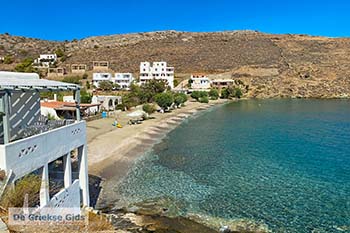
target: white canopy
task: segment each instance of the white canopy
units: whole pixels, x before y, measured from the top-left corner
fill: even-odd
[[[45,91],[48,90],[78,90],[81,88],[75,84],[62,82],[43,79],[40,79],[38,74],[34,73],[28,73],[8,72],[0,71],[0,90],[17,90],[32,89]]]

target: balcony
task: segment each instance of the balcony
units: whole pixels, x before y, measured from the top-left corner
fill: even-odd
[[[0,145],[0,167],[5,170],[8,175],[11,170],[13,175],[17,178],[21,177],[43,166],[49,162],[57,159],[63,155],[70,153],[74,149],[84,145],[86,140],[86,128],[84,120],[79,122],[76,122],[43,132],[36,131],[38,133],[6,144]]]

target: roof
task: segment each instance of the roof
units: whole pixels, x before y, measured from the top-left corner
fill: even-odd
[[[76,104],[72,102],[53,101],[52,101],[45,101],[40,103],[42,108],[43,107],[44,107],[56,109],[60,109],[68,107],[74,107],[75,109]],[[87,108],[101,105],[99,104],[79,104],[80,108]]]
[[[49,91],[72,90],[79,90],[81,87],[75,84],[56,81],[43,79],[40,79],[38,74],[34,73],[28,73],[10,72],[0,71],[0,90],[28,90]]]

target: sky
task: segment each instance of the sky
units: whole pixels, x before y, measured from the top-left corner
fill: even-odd
[[[282,34],[287,33],[316,35],[334,37],[350,37],[350,1],[342,0],[325,1],[321,0],[293,0],[244,0],[238,1],[230,0],[141,0],[15,0],[0,0],[0,14],[2,19],[0,23],[0,33],[8,33],[14,35],[53,40],[66,40],[79,39],[91,36],[167,30],[172,30],[198,32],[205,32],[235,30],[257,30],[262,32]]]

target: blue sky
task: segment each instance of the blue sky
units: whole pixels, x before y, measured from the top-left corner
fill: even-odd
[[[0,33],[7,32],[14,35],[28,36],[38,38],[56,40],[66,40],[78,39],[90,36],[162,30],[199,31],[199,32],[250,29],[270,33],[292,33],[318,35],[337,37],[350,37],[350,1],[296,0],[247,0],[243,1],[225,0],[178,0],[174,1],[160,0],[58,0],[2,0],[0,4],[0,14],[2,19],[0,23]]]

